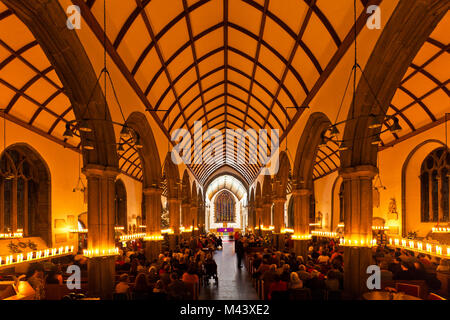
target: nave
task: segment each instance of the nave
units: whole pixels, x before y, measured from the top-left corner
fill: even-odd
[[[449,0],[0,0],[0,300],[60,300],[64,299],[177,301],[218,299],[351,300],[447,300],[450,296],[450,111]],[[203,279],[217,263],[219,284],[202,285]],[[229,238],[242,239],[237,252]],[[242,269],[237,269],[237,254],[246,262]]]

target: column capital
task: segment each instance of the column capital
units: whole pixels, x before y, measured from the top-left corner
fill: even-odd
[[[372,178],[376,175],[378,174],[378,168],[374,166],[370,165],[361,165],[359,166],[343,168],[339,169],[339,173],[343,178],[344,179],[354,179],[363,177]]]
[[[312,194],[312,191],[310,189],[302,188],[298,188],[300,189],[295,189],[292,191],[292,195],[295,196],[307,196]]]
[[[155,187],[151,187],[147,188],[143,188],[143,191],[144,195],[156,195],[154,194],[159,195],[157,194],[161,195],[163,190],[161,188]]]
[[[95,164],[88,164],[83,167],[82,172],[86,177],[104,177],[108,178],[109,177],[114,178],[120,173],[118,169],[119,168],[103,166]]]
[[[273,201],[275,203],[285,203],[287,199],[284,197],[276,197],[278,198],[274,198]]]
[[[169,198],[166,200],[170,203],[181,203],[182,200],[177,198]]]
[[[271,207],[272,205],[272,203],[265,203],[261,206],[266,207]]]

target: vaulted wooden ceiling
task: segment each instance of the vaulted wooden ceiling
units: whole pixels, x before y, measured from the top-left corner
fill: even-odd
[[[411,63],[401,82],[399,87],[390,104],[387,114],[398,118],[403,130],[396,134],[388,131],[381,135],[382,146],[386,147],[391,146],[405,139],[439,124],[443,123],[445,119],[445,114],[450,112],[449,88],[450,48],[449,40],[450,20],[450,13],[447,13],[437,26]],[[386,131],[386,125],[383,126],[382,131]]]
[[[168,110],[160,112],[149,111],[168,137],[178,128],[188,129],[194,137],[194,121],[203,121],[203,131],[214,128],[223,132],[227,129],[279,129],[281,138],[285,137],[303,111],[300,107],[308,105],[353,43],[353,1],[315,0],[111,0],[107,2],[108,31],[107,53],[149,110]],[[55,71],[37,42],[27,28],[0,0],[0,108],[8,119],[67,147],[78,149],[81,143],[77,136],[68,139],[63,137],[65,123],[74,119],[72,108]],[[392,101],[388,114],[398,115],[403,129],[398,135],[382,134],[383,145],[388,146],[428,127],[442,122],[448,106],[448,72],[444,66],[448,65],[448,38],[449,18],[447,14],[417,55]],[[190,168],[200,183],[204,183],[213,172],[225,165],[233,166],[251,184],[259,172],[261,163],[254,165],[248,164],[248,147],[242,165],[228,148],[223,148],[223,153],[214,164],[191,164]],[[102,43],[103,0],[71,0],[81,7],[84,21]],[[318,178],[339,168],[339,156],[336,145],[329,145],[318,152],[313,177]],[[127,174],[142,181],[142,169],[136,147],[123,140],[125,151],[121,153],[120,167]],[[364,28],[367,17],[365,7],[372,4],[380,4],[381,0],[357,0],[357,32]],[[202,147],[204,151],[212,146],[207,140]]]
[[[303,111],[300,107],[308,104],[351,44],[353,33],[353,1],[341,2],[322,0],[256,0],[175,0],[168,2],[164,0],[133,0],[107,3],[107,16],[114,25],[107,29],[109,53],[117,63],[126,66],[125,73],[147,107],[152,110],[168,110],[153,114],[168,135],[178,128],[187,129],[194,138],[194,121],[202,121],[203,130],[218,129],[225,135],[226,129],[279,129],[281,135],[285,134],[294,117],[298,117]],[[248,147],[244,159],[237,159],[237,153],[223,146],[223,152],[213,164],[190,164],[192,170],[202,184],[216,170],[226,164],[231,166],[243,174],[250,184],[258,174],[262,163],[249,164]],[[72,4],[80,5],[83,17],[100,40],[102,40],[103,0],[72,0]],[[358,33],[365,24],[366,18],[365,6],[382,1],[357,1],[358,23]],[[203,151],[216,145],[214,141],[203,141]],[[136,157],[130,150],[123,160],[129,161]],[[130,166],[131,171],[138,172],[138,166]],[[257,144],[253,138],[247,144]]]

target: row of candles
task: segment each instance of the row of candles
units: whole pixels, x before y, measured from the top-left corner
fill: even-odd
[[[420,253],[424,253],[441,257],[446,257],[446,258],[450,257],[450,246],[444,246],[440,244],[426,242],[426,241],[415,240],[398,238],[390,237],[388,241],[389,241],[389,246],[403,248]]]
[[[33,262],[37,260],[46,259],[59,256],[71,254],[75,251],[73,246],[66,246],[64,247],[54,248],[50,248],[42,250],[29,252],[24,254],[25,253],[21,253],[14,255],[9,255],[4,257],[0,257],[0,267],[12,265],[25,262]]]
[[[23,238],[23,232],[17,232],[13,233],[0,233],[0,239],[12,239]]]
[[[119,254],[119,248],[115,247],[116,248],[98,249],[83,250],[83,256],[91,258],[94,257],[114,256]]]

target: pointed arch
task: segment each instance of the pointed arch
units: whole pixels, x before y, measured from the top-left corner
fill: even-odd
[[[49,168],[43,157],[32,147],[26,143],[17,143],[7,147],[0,156],[0,188],[3,192],[2,196],[2,208],[0,212],[0,222],[1,232],[6,232],[9,227],[11,232],[17,232],[17,229],[23,229],[24,236],[40,236],[50,247],[52,243],[51,196],[51,177]],[[8,202],[5,196],[6,192],[10,195]],[[18,195],[14,199],[10,196],[14,194]]]
[[[298,144],[295,160],[293,174],[296,186],[296,188],[302,188],[312,190],[313,186],[313,170],[321,139],[322,132],[332,124],[325,114],[320,112],[316,112],[311,115],[306,124]]]
[[[355,108],[350,108],[347,119],[356,119],[347,123],[344,134],[344,140],[349,141],[350,149],[341,152],[341,167],[346,168],[367,165],[377,166],[377,160],[378,146],[371,143],[382,128],[370,129],[371,121],[370,113],[384,120],[392,99],[410,65],[422,46],[427,40],[437,25],[449,10],[450,6],[450,1],[433,0],[427,1],[414,1],[400,0],[378,40],[364,69],[365,78],[370,82],[370,89],[363,78],[359,81],[355,96]]]
[[[273,193],[272,186],[272,179],[270,175],[265,175],[263,180],[262,193],[262,200],[264,204],[268,204],[272,202],[272,191]]]
[[[164,163],[163,172],[163,176],[164,174],[167,184],[167,195],[169,199],[178,199],[180,195],[179,181],[180,181],[178,166],[172,161],[171,157],[171,153],[167,153]]]
[[[64,88],[64,92],[70,100],[75,118],[79,121],[85,118],[111,120],[109,109],[104,105],[104,97],[101,87],[96,85],[97,77],[87,54],[76,33],[66,27],[67,16],[58,1],[49,1],[39,0],[35,1],[19,0],[4,0],[3,2],[26,26],[34,36],[54,68]],[[115,136],[113,126],[110,121],[94,121],[88,120],[89,127],[93,129],[91,133],[81,133],[82,146],[88,142],[94,146],[94,150],[82,150],[83,154],[84,165],[93,164],[111,168],[118,168],[118,159]],[[91,96],[91,102],[87,108],[88,101]]]
[[[198,206],[198,190],[197,183],[194,181],[193,180],[191,191],[191,204],[197,206]]]
[[[276,198],[286,198],[289,179],[291,168],[289,159],[286,153],[287,152],[281,151],[279,155],[279,169],[275,177],[275,182],[274,191]]]
[[[143,170],[143,188],[156,187],[160,187],[161,183],[161,164],[157,147],[152,130],[145,115],[140,112],[132,112],[126,121],[126,125],[133,129],[139,136],[143,147],[137,150],[140,158]]]
[[[182,191],[181,189],[182,203],[185,204],[189,204],[191,201],[191,189],[189,175],[187,171],[187,169],[186,168],[183,175],[182,184]]]

